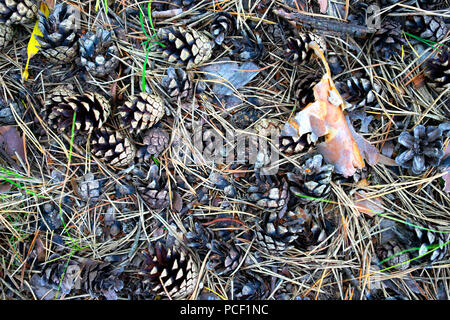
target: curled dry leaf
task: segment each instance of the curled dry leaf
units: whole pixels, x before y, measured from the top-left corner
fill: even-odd
[[[24,145],[23,140],[16,128],[17,127],[11,126],[2,126],[0,129],[0,148],[8,155],[13,159],[17,161],[19,156],[23,162],[25,159],[25,149]]]
[[[331,77],[331,73],[322,51],[317,45],[313,44],[311,46],[322,61],[325,67],[326,72],[319,83],[314,88],[314,92],[315,102],[308,105],[285,124],[284,130],[284,134],[290,136],[302,136],[310,132],[313,141],[317,141],[319,137],[325,137],[325,141],[317,145],[319,151],[327,162],[334,165],[336,172],[348,177],[353,175],[357,169],[362,169],[365,165],[363,160],[366,159],[369,164],[374,166],[378,161],[379,155],[378,150],[367,141],[357,134],[351,125],[349,126],[348,120],[343,112],[344,108],[344,101],[337,90]]]

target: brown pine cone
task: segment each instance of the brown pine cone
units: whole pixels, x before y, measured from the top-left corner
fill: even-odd
[[[61,132],[63,131],[70,132],[72,127],[74,113],[76,113],[75,124],[75,131],[89,134],[88,133],[97,128],[101,128],[109,116],[111,107],[107,99],[98,93],[86,92],[82,95],[77,95],[72,91],[61,86],[56,88],[49,94],[45,103],[45,116],[48,121],[49,126]]]
[[[167,148],[170,140],[169,134],[164,130],[160,128],[153,128],[148,130],[145,135],[143,141],[144,147],[142,147],[138,150],[136,155],[139,160],[148,162],[153,156],[156,157]]]
[[[144,281],[152,284],[151,289],[155,294],[163,296],[169,296],[174,299],[180,299],[185,298],[193,292],[197,281],[198,273],[198,268],[191,256],[183,247],[175,245],[168,245],[161,242],[157,242],[152,253],[146,253],[146,265],[142,273],[145,277]]]
[[[405,42],[402,36],[401,31],[401,25],[393,20],[386,20],[382,22],[381,28],[375,33],[372,43],[373,48],[376,52],[380,52],[382,57],[385,59],[389,59],[393,55],[398,55],[401,50],[401,45]]]
[[[400,264],[399,266],[393,268],[393,269],[401,271],[409,268],[410,264],[411,263],[407,262],[410,258],[408,252],[399,253],[405,249],[400,243],[393,241],[389,241],[384,244],[377,247],[376,250],[377,255],[381,261],[386,260],[386,265],[390,267]]]
[[[72,62],[78,56],[78,37],[76,27],[77,20],[76,9],[63,3],[56,5],[54,10],[47,19],[43,13],[41,13],[39,21],[39,29],[43,36],[37,35],[35,36],[41,47],[39,52],[53,64],[63,64]]]
[[[166,28],[162,28],[158,30],[158,39],[166,46],[161,48],[163,55],[167,59],[169,63],[181,63],[186,65],[188,69],[192,68],[205,62],[210,59],[212,52],[212,45],[208,38],[202,33],[194,30],[186,29],[182,27],[170,27]]]
[[[255,202],[259,206],[269,209],[274,210],[278,210],[285,209],[289,200],[289,196],[288,185],[285,179],[279,180],[276,176],[262,175],[255,173],[256,181],[249,187],[247,191],[249,200]]]
[[[93,155],[103,160],[107,164],[119,167],[125,167],[133,162],[136,152],[135,148],[127,137],[124,137],[122,134],[107,127],[102,127],[102,128],[95,130],[92,135],[91,141],[92,151]]]
[[[168,187],[168,179],[167,175],[165,171],[160,172],[159,166],[155,165],[151,165],[148,169],[144,166],[144,170],[138,169],[134,171],[134,179],[133,183],[139,193],[143,199],[151,209],[160,210],[165,208],[169,206],[170,200],[169,192]]]
[[[92,298],[104,297],[108,300],[117,300],[117,293],[124,287],[123,281],[118,278],[122,274],[122,269],[115,269],[110,263],[91,260],[88,260],[83,263],[84,267],[82,273],[82,285],[85,292],[90,294]]]
[[[31,23],[35,21],[38,10],[38,0],[0,0],[0,24],[12,25],[21,24],[26,24]]]
[[[300,65],[309,62],[313,55],[314,55],[314,51],[310,47],[310,43],[314,42],[319,45],[323,52],[326,53],[326,45],[325,41],[322,37],[317,35],[313,33],[300,33],[297,38],[292,38],[292,37],[287,40],[287,45],[286,54],[288,61],[294,64]]]
[[[425,76],[427,85],[436,90],[439,94],[450,87],[450,53],[449,49],[445,49],[442,53],[439,53],[437,58],[431,59],[427,61],[427,66],[425,72]]]
[[[239,265],[243,259],[243,255],[241,249],[232,242],[231,243],[216,241],[218,240],[212,240],[208,247],[212,252],[209,257],[207,264],[207,268],[214,271],[217,275],[221,275],[226,276],[232,273]]]
[[[172,99],[177,100],[180,98],[180,100],[184,100],[190,98],[193,92],[193,84],[191,79],[187,73],[183,69],[179,68],[176,69],[170,66],[167,71],[167,75],[162,79],[161,84],[167,93]]]
[[[306,134],[300,137],[286,136],[280,136],[279,145],[279,150],[285,154],[289,156],[302,152],[306,152],[312,147],[313,143],[311,140],[311,134]]]
[[[428,40],[436,42],[440,42],[444,38],[448,31],[448,29],[443,18],[439,16],[421,15],[414,15],[407,18],[405,25],[406,31],[422,38]],[[413,43],[419,43],[419,40],[413,39],[409,40]]]
[[[150,128],[160,120],[164,115],[164,102],[159,96],[143,92],[140,93],[129,98],[129,100],[123,106],[119,107],[119,115],[120,115],[122,124],[133,134],[138,134],[143,131]]]
[[[305,76],[297,78],[293,85],[294,95],[294,99],[299,103],[300,109],[315,101],[314,92],[314,88],[316,84],[320,81],[320,77],[318,73],[310,73]]]
[[[13,36],[13,30],[11,26],[4,24],[0,23],[0,51],[3,51],[6,47],[8,43],[12,40]]]

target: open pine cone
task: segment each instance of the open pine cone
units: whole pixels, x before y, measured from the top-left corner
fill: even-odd
[[[133,134],[138,134],[143,131],[150,128],[160,120],[164,115],[164,102],[159,96],[143,92],[142,92],[136,95],[131,96],[127,102],[123,106],[119,107],[119,113],[122,124]]]
[[[13,30],[11,26],[5,24],[1,24],[0,22],[0,51],[4,50],[7,44],[12,40],[13,34]]]
[[[89,72],[94,76],[99,77],[104,77],[109,74],[110,74],[116,69],[119,64],[119,61],[117,57],[119,53],[117,46],[112,42],[112,32],[105,30],[101,27],[97,27],[96,33],[88,32],[81,38],[79,40],[81,59],[81,63],[86,69]]]
[[[38,10],[38,0],[0,0],[0,24],[12,25],[19,24],[26,24],[31,23],[35,21]]]
[[[92,152],[95,156],[103,160],[104,162],[113,166],[124,167],[132,163],[136,154],[136,150],[134,146],[127,137],[124,137],[120,132],[112,130],[108,127],[103,127],[94,131],[91,138]]]
[[[82,95],[76,95],[70,90],[61,86],[55,88],[48,96],[45,105],[45,113],[49,126],[60,131],[70,131],[73,123],[74,113],[76,113],[75,124],[75,131],[85,133],[89,133],[96,129],[101,128],[109,116],[111,107],[107,99],[98,93],[86,92]]]
[[[191,79],[188,74],[182,68],[177,68],[169,67],[167,71],[167,75],[162,79],[161,84],[167,93],[172,99],[177,100],[179,99],[183,100],[191,98],[193,90],[193,84]]]
[[[441,53],[439,53],[437,58],[431,59],[427,61],[427,66],[425,72],[425,76],[427,85],[435,89],[439,94],[445,90],[450,87],[450,52],[447,48]]]
[[[143,141],[144,146],[139,149],[136,155],[141,161],[150,161],[153,156],[156,157],[163,151],[167,148],[169,143],[170,139],[168,132],[163,129],[159,128],[153,128],[148,130],[145,135]]]
[[[418,125],[413,129],[413,135],[407,132],[402,132],[398,138],[399,147],[400,149],[395,161],[404,168],[411,170],[412,174],[419,175],[431,166],[438,166],[444,155],[443,146],[443,140],[442,131],[439,127]]]
[[[155,165],[151,165],[146,173],[146,167],[144,166],[144,170],[139,169],[134,172],[134,184],[138,192],[146,203],[151,209],[160,210],[165,208],[169,205],[170,201],[168,186],[168,179],[167,175],[165,171],[160,172],[159,166]]]
[[[78,39],[76,27],[77,19],[75,8],[64,3],[56,4],[54,11],[50,14],[48,18],[41,12],[39,22],[39,29],[43,36],[36,35],[37,40],[41,46],[40,51],[49,61],[50,63],[57,64],[63,64],[72,62],[77,57],[78,51]]]
[[[314,53],[314,52],[310,47],[310,43],[315,42],[321,48],[324,53],[326,52],[326,45],[325,40],[321,37],[313,33],[300,33],[298,37],[294,38],[289,38],[287,41],[287,45],[286,54],[288,61],[294,64],[300,65],[310,60]]]
[[[142,273],[145,277],[145,281],[152,284],[151,289],[156,295],[169,296],[174,299],[180,299],[185,298],[192,293],[196,284],[198,275],[198,268],[194,261],[187,251],[181,246],[173,245],[169,246],[161,242],[157,242],[154,248],[154,252],[146,254],[146,265]]]
[[[188,69],[206,62],[211,57],[212,51],[212,45],[208,38],[203,33],[193,30],[186,29],[182,27],[170,27],[166,28],[158,29],[158,37],[166,46],[162,48],[163,52],[163,56],[168,59],[168,62],[173,63],[181,63],[186,65]]]

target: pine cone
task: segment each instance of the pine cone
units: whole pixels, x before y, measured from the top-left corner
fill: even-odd
[[[280,136],[279,145],[279,150],[285,154],[289,156],[302,152],[306,152],[313,146],[313,142],[311,140],[311,134],[305,134],[300,137],[296,136],[283,136],[285,135]]]
[[[62,227],[63,226],[62,219],[60,213],[59,207],[53,203],[49,202],[46,203],[40,206],[43,219],[40,220],[39,225],[39,229],[45,231],[49,231],[56,230]],[[64,208],[64,206],[61,207]]]
[[[211,57],[212,51],[212,44],[206,36],[198,31],[185,29],[182,27],[170,27],[166,28],[158,29],[158,39],[166,46],[162,48],[164,57],[167,58],[169,63],[180,63],[185,64],[187,68],[191,68],[206,62]]]
[[[85,92],[84,95],[76,95],[70,90],[60,87],[56,87],[49,95],[45,103],[45,107],[46,117],[51,127],[60,131],[71,131],[73,121],[74,113],[76,113],[75,126],[75,131],[89,134],[94,129],[101,128],[104,123],[109,116],[111,108],[109,102],[101,95],[97,93]]]
[[[14,117],[12,109],[16,112],[19,118],[23,118],[25,111],[23,104],[19,101],[17,102],[13,101],[9,102],[4,102],[4,100],[0,98],[0,124],[11,125],[15,125],[16,123],[15,117]]]
[[[103,190],[104,183],[103,179],[97,179],[93,173],[88,173],[82,177],[78,185],[77,189],[78,193],[82,199],[84,201],[92,203],[96,203],[103,194],[102,188]]]
[[[256,122],[263,116],[264,112],[259,109],[257,109],[253,107],[246,107],[244,108],[239,110],[232,115],[230,120],[232,125],[240,129],[246,129],[254,123]]]
[[[44,264],[40,275],[34,274],[31,280],[31,285],[36,296],[40,299],[50,300],[54,298],[57,291],[60,291],[58,295],[69,294],[76,285],[76,280],[79,276],[80,272],[80,266],[73,260],[66,261],[64,258],[60,258],[58,254],[52,254],[48,259],[49,261],[56,260],[53,262]]]
[[[216,44],[221,45],[225,38],[227,36],[232,33],[235,28],[236,23],[233,17],[230,13],[226,12],[218,12],[212,22],[210,26],[210,32],[213,37]]]
[[[159,167],[156,165],[151,165],[148,171],[148,173],[141,170],[136,170],[135,175],[134,184],[138,192],[142,197],[143,199],[151,209],[160,210],[165,208],[169,205],[170,201],[168,189],[168,179],[167,175],[164,171],[160,173]]]
[[[164,130],[160,128],[153,128],[148,130],[145,135],[143,141],[144,146],[139,149],[136,155],[140,160],[148,162],[153,156],[156,157],[161,153],[167,148],[169,144],[170,138],[169,134]]]
[[[146,266],[142,273],[147,277],[145,281],[152,284],[151,289],[155,294],[165,296],[168,294],[171,298],[176,299],[184,298],[192,293],[196,284],[198,275],[198,270],[197,266],[190,255],[181,247],[164,245],[160,242],[157,242],[154,249],[154,253],[146,255]]]
[[[398,55],[401,50],[401,46],[404,42],[401,32],[401,25],[393,20],[383,20],[381,27],[375,34],[372,42],[373,48],[376,52],[380,52],[382,57],[387,60],[393,55]]]
[[[102,296],[109,300],[117,300],[117,293],[124,287],[123,281],[117,278],[122,274],[123,269],[114,269],[110,263],[104,263],[92,260],[87,260],[84,264],[84,268],[82,274],[82,281],[85,292],[89,293],[92,298],[98,298]]]
[[[6,47],[8,43],[12,40],[13,36],[13,30],[11,26],[0,23],[0,51],[3,51]]]
[[[176,69],[170,66],[167,71],[167,75],[162,79],[161,84],[166,92],[172,99],[177,100],[179,97],[181,101],[191,98],[193,91],[193,84],[191,79],[188,75],[183,69],[179,68]]]
[[[309,62],[314,54],[314,52],[309,46],[311,42],[316,42],[325,54],[326,50],[326,45],[325,40],[321,37],[313,33],[299,33],[298,38],[292,38],[292,37],[287,40],[287,44],[286,55],[289,62],[295,64],[300,65]]]
[[[54,11],[50,14],[48,18],[41,12],[39,22],[39,30],[42,32],[43,36],[36,35],[37,40],[41,46],[40,51],[52,64],[63,64],[72,62],[76,58],[78,51],[78,39],[76,27],[76,23],[77,16],[75,12],[75,8],[62,3],[56,5]]]
[[[423,257],[411,261],[412,264],[423,263],[423,262],[430,263],[449,258],[448,257],[448,244],[446,244],[450,239],[449,233],[443,232],[436,232],[432,230],[440,231],[439,228],[416,221],[413,221],[414,226],[408,225],[398,224],[394,226],[393,231],[397,237],[397,241],[403,245],[406,249],[416,248],[416,250],[411,251],[411,256],[416,257],[423,255]],[[426,254],[427,252],[431,252],[433,250],[431,254]]]
[[[216,240],[212,240],[208,245],[208,247],[211,251],[207,264],[207,268],[214,271],[217,275],[222,276],[227,276],[231,274],[240,264],[243,258],[240,248],[236,246],[233,242],[228,243],[226,242],[221,242]]]
[[[35,21],[38,10],[38,1],[34,0],[0,0],[0,24],[12,25],[19,24],[26,24],[31,23]]]
[[[428,9],[426,10],[434,9],[442,5],[446,2],[446,0],[418,0],[419,4],[420,2],[420,7],[423,9]],[[448,6],[448,2],[447,1],[447,6]]]
[[[303,250],[313,250],[315,246],[321,245],[330,234],[334,231],[336,223],[327,218],[323,220],[309,212],[306,208],[297,207],[295,212],[300,222],[298,222],[302,227],[296,236],[298,236],[294,242],[294,246]]]
[[[199,253],[201,256],[205,256],[208,251],[208,244],[212,241],[214,237],[214,233],[209,228],[205,227],[199,222],[195,222],[194,226],[194,230],[187,232],[186,237],[188,241],[187,246],[195,248],[195,252]]]
[[[276,254],[282,253],[293,247],[293,243],[298,237],[299,232],[303,231],[303,220],[298,217],[297,214],[291,211],[287,212],[285,211],[271,212],[262,223],[262,228],[256,231],[256,238],[259,244],[266,252]]]
[[[438,16],[414,15],[407,18],[405,25],[406,31],[422,38],[428,40],[436,42],[440,42],[444,38],[448,31],[448,29],[442,17]],[[409,40],[413,43],[418,43],[419,40],[414,39]]]
[[[293,85],[294,95],[294,99],[298,102],[300,107],[302,108],[315,101],[314,92],[314,88],[316,84],[320,81],[320,76],[316,73],[308,73],[306,76],[297,78]]]
[[[249,200],[255,202],[259,206],[263,207],[267,209],[274,209],[278,210],[285,209],[289,200],[288,184],[285,179],[279,180],[276,176],[262,175],[256,172],[255,175],[256,181],[249,187],[247,191]]]
[[[404,247],[400,243],[393,241],[389,241],[384,244],[377,247],[376,250],[377,255],[381,261],[388,259],[386,262],[387,266],[391,267],[400,264],[399,266],[393,268],[393,269],[401,271],[408,269],[410,265],[410,263],[406,261],[410,260],[410,256],[409,256],[408,252],[399,253],[404,251]]]
[[[104,162],[113,166],[124,167],[132,163],[136,154],[135,148],[127,137],[124,137],[122,134],[107,127],[103,127],[94,131],[91,140],[92,151],[93,155],[103,160]]]
[[[298,196],[301,202],[308,203],[315,200],[307,198],[309,197],[320,198],[326,198],[330,192],[331,188],[330,184],[334,170],[334,166],[330,164],[323,164],[323,159],[322,155],[318,154],[306,160],[299,170],[300,171],[294,173],[290,172],[287,173],[287,178],[291,185],[289,189],[293,195]],[[301,197],[302,195],[306,197]]]
[[[395,159],[396,163],[409,170],[415,175],[419,175],[431,166],[438,166],[444,155],[442,131],[439,127],[430,126],[426,127],[422,125],[417,125],[413,131],[413,135],[407,132],[402,132],[398,138],[399,148],[398,156]]]
[[[250,272],[239,272],[233,279],[233,300],[266,300],[270,292],[269,283],[256,273]]]
[[[375,108],[379,105],[376,96],[376,95],[381,93],[381,87],[378,83],[374,82],[374,85],[371,84],[370,80],[362,77],[356,77],[352,76],[351,78],[347,79],[347,81],[340,81],[336,83],[336,87],[343,99],[344,99],[353,106],[348,110],[352,110],[362,108]]]
[[[438,53],[438,57],[427,61],[427,67],[425,71],[425,76],[427,83],[427,85],[435,89],[439,93],[445,90],[450,87],[450,54],[448,49],[444,49],[446,50],[439,54]]]
[[[138,134],[143,131],[150,128],[160,120],[164,115],[164,102],[159,96],[143,92],[142,92],[137,95],[132,96],[124,105],[119,108],[119,114],[121,117],[122,124],[129,129],[130,133],[134,134]]]
[[[119,54],[119,50],[112,40],[112,32],[105,30],[101,27],[97,27],[96,34],[91,32],[86,33],[78,42],[80,47],[81,61],[82,66],[95,77],[104,77],[113,72],[119,66],[119,61],[117,57]]]

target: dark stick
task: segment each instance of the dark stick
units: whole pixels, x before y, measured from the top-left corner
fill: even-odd
[[[313,17],[299,13],[288,13],[282,9],[274,9],[273,13],[283,18],[288,20],[290,23],[311,29],[315,29],[319,30],[328,31],[335,33],[348,34],[360,38],[364,38],[378,30],[370,28],[363,26],[357,25],[344,22],[338,22],[327,18],[317,17]]]

